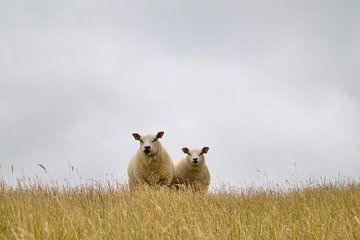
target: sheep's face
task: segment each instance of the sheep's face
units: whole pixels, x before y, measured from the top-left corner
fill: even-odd
[[[186,147],[185,147],[181,149],[186,155],[187,153],[187,158],[186,156],[189,165],[196,167],[196,166],[200,166],[205,164],[205,159],[204,154],[206,154],[207,153],[209,149],[208,147],[204,147],[200,150],[196,149],[190,150]]]
[[[137,133],[133,133],[133,137],[140,142],[140,151],[146,155],[148,156],[156,154],[159,152],[161,145],[159,141],[158,141],[164,134],[164,132],[159,132],[155,135],[149,135],[141,136],[141,135]]]

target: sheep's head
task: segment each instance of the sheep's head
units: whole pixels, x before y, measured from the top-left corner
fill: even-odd
[[[186,155],[187,153],[187,159],[188,163],[192,166],[200,166],[205,164],[205,159],[204,154],[208,153],[209,147],[204,147],[200,150],[197,149],[189,150],[189,148],[185,147],[181,149]]]
[[[156,154],[159,152],[161,145],[158,139],[162,138],[162,137],[164,134],[164,132],[160,131],[162,132],[159,132],[155,135],[149,135],[141,136],[140,134],[136,133],[134,133],[132,134],[135,139],[136,140],[140,142],[140,151],[144,153],[144,154],[148,156]]]

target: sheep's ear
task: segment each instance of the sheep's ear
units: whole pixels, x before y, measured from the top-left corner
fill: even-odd
[[[161,131],[157,133],[156,137],[159,139],[163,137],[164,133],[165,132]]]
[[[141,135],[137,133],[133,133],[132,135],[135,139],[136,140],[140,140],[141,139]]]
[[[183,147],[182,150],[185,154],[188,154],[189,153],[189,149],[187,147]]]
[[[208,152],[209,148],[210,147],[203,147],[202,149],[202,153],[206,154]]]

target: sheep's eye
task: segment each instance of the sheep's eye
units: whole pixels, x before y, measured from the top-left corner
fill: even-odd
[[[189,154],[188,152],[187,155],[191,156],[190,152]]]
[[[140,143],[144,143],[143,140],[140,139]]]
[[[205,153],[200,153],[199,156],[201,156]]]
[[[158,139],[156,137],[152,142],[154,142]]]

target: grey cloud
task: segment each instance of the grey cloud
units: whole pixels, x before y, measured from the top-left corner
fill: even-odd
[[[166,130],[163,142],[177,162],[183,155],[179,148],[184,146],[195,147],[209,146],[208,165],[212,171],[214,183],[219,180],[236,184],[256,182],[260,174],[256,170],[266,170],[272,180],[280,181],[294,176],[294,162],[296,162],[299,177],[320,176],[334,177],[339,173],[349,176],[358,176],[360,149],[359,142],[360,130],[360,88],[359,77],[360,33],[358,3],[349,1],[338,3],[334,1],[300,2],[277,1],[273,2],[259,1],[250,3],[234,1],[159,2],[99,1],[38,1],[33,2],[21,1],[4,1],[0,3],[0,162],[1,166],[15,165],[17,169],[24,168],[24,174],[31,176],[41,174],[36,164],[44,163],[53,177],[60,180],[69,175],[69,164],[76,166],[84,178],[105,179],[107,173],[114,173],[122,181],[126,180],[126,165],[138,146],[131,136],[132,132],[146,133]],[[0,175],[7,177],[9,168],[2,167]]]

